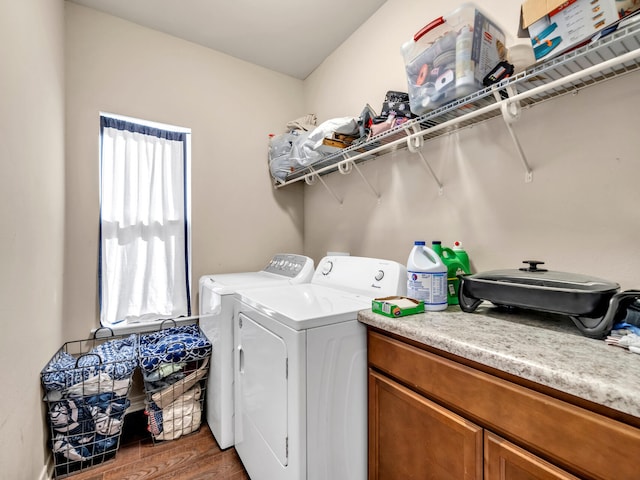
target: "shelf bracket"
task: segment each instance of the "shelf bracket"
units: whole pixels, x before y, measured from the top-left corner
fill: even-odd
[[[439,179],[428,161],[424,156],[422,152],[422,148],[424,144],[424,137],[418,133],[422,132],[416,124],[411,126],[412,133],[407,129],[404,130],[408,133],[407,143],[407,147],[410,152],[416,154],[422,161],[430,174],[439,187],[438,195],[443,195],[443,184]]]
[[[533,173],[523,149],[515,132],[512,126],[520,117],[521,108],[519,102],[510,100],[516,93],[511,84],[503,87],[495,87],[493,91],[494,96],[500,104],[501,113],[507,129],[516,148],[522,164],[525,170],[525,182],[530,183],[533,179]],[[504,100],[501,96],[505,90],[508,98]]]
[[[325,188],[333,197],[338,203],[341,207],[343,204],[343,202],[336,194],[327,184],[319,174],[315,172],[313,168],[309,167],[312,173],[305,176],[305,183],[308,185],[314,185],[318,179]]]
[[[354,161],[349,158],[347,154],[342,154],[345,159],[338,164],[338,169],[341,174],[347,174],[351,173],[354,169],[359,175],[363,181],[379,202],[380,202],[381,196],[371,184],[367,179],[359,168]]]

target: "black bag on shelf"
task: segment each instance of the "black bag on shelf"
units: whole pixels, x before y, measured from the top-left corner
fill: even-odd
[[[384,102],[383,103],[381,115],[383,117],[388,117],[391,112],[397,117],[414,118],[415,116],[410,109],[409,97],[408,93],[395,91],[387,91]]]

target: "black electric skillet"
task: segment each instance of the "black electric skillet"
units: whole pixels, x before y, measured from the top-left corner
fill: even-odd
[[[568,315],[583,335],[593,338],[603,338],[609,334],[617,318],[624,317],[626,308],[640,296],[640,290],[632,290],[621,292],[619,284],[598,278],[585,275],[553,271],[537,267],[545,262],[530,260],[522,262],[530,265],[524,268],[508,270],[498,270],[468,275],[460,274],[459,303],[462,311],[473,313],[482,301],[486,300],[498,306],[515,307],[559,314]]]

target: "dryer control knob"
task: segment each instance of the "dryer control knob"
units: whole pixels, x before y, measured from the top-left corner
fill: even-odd
[[[375,276],[375,280],[378,281],[382,280],[384,277],[384,272],[383,270],[379,270]]]
[[[321,271],[323,275],[328,275],[331,271],[333,267],[333,262],[329,260],[324,263],[324,264]]]

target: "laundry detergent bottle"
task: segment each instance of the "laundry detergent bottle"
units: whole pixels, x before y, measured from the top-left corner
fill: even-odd
[[[408,258],[407,265],[407,293],[408,297],[418,300],[423,300],[425,311],[439,311],[447,309],[447,268],[436,252],[426,246],[424,241],[416,241]]]
[[[469,259],[468,254],[460,241],[455,241],[452,248],[456,255],[463,265],[464,270],[466,274],[470,274],[471,272]]]
[[[458,305],[458,293],[460,281],[457,275],[460,274],[467,273],[463,263],[454,250],[447,247],[443,247],[440,241],[432,241],[432,249],[439,257],[445,265],[447,269],[447,303],[450,305]]]

